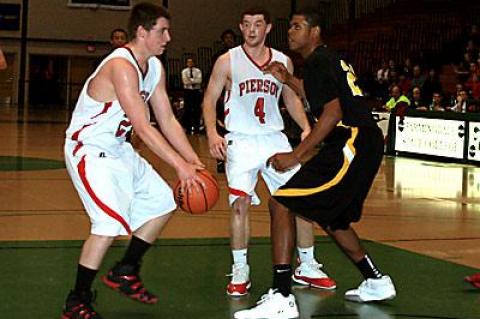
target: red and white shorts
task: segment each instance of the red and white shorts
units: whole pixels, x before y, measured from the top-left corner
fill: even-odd
[[[288,152],[292,150],[287,138],[282,132],[277,132],[261,135],[249,135],[238,133],[228,133],[225,137],[227,144],[226,174],[229,188],[229,204],[232,205],[237,198],[243,196],[251,196],[253,205],[260,205],[260,200],[255,190],[258,179],[258,173],[261,173],[262,177],[266,184],[270,193],[273,194],[279,187],[283,185],[300,169],[299,165],[285,172],[278,172],[273,167],[267,166],[267,160],[273,155],[280,152]]]
[[[171,188],[159,175],[146,160],[139,155],[129,143],[123,143],[120,150],[114,155],[109,155],[84,145],[79,151],[75,152],[76,143],[67,142],[65,146],[65,154],[66,166],[76,189],[91,221],[91,233],[96,235],[111,236],[125,235],[130,234],[150,220],[175,210],[176,206]]]

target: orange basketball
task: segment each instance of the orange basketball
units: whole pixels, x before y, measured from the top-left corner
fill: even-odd
[[[204,186],[201,186],[199,191],[192,189],[184,194],[180,186],[180,182],[177,183],[174,189],[174,195],[177,205],[181,207],[181,209],[192,214],[201,214],[205,213],[215,205],[219,196],[218,184],[216,178],[207,170],[205,169],[197,172],[197,174],[204,184]]]

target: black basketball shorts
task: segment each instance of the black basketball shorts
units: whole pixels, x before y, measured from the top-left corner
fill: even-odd
[[[333,230],[340,229],[347,229],[351,223],[359,221],[361,216],[363,204],[379,168],[382,160],[384,146],[383,135],[378,127],[357,127],[337,126],[327,139],[324,145],[314,157],[304,164],[294,176],[273,195],[276,200],[294,212],[310,220],[317,222],[320,226],[329,228]]]

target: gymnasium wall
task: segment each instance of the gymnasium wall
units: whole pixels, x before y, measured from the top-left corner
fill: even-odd
[[[85,8],[73,8],[67,6],[68,0],[29,0],[28,17],[28,28],[29,48],[35,52],[62,54],[95,55],[100,55],[107,50],[110,31],[117,27],[126,27],[129,11]],[[169,56],[179,56],[184,52],[191,52],[202,46],[211,47],[214,41],[218,41],[220,33],[227,28],[232,28],[238,33],[238,27],[239,16],[243,9],[251,5],[263,5],[270,10],[274,19],[279,17],[286,18],[290,12],[290,0],[181,0],[169,0],[169,9],[173,17],[172,22],[172,32],[173,40],[169,48]],[[0,31],[0,41],[3,42],[2,47],[14,49],[21,35],[20,31]],[[96,45],[96,51],[90,53],[86,51],[86,44],[82,41],[90,41]],[[22,0],[0,0],[0,3],[22,3]],[[150,2],[162,4],[162,1],[146,0]],[[142,1],[132,0],[133,5]]]

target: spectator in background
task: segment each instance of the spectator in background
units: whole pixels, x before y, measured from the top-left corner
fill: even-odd
[[[469,34],[468,35],[467,39],[472,41],[475,46],[478,47],[480,46],[480,30],[478,26],[476,25],[471,25]]]
[[[414,87],[412,91],[412,95],[410,101],[411,101],[410,108],[413,109],[421,111],[425,111],[428,110],[427,105],[427,104],[423,98],[421,93],[421,89],[418,87]]]
[[[398,85],[401,89],[402,93],[406,95],[411,91],[411,79],[406,76],[405,74],[401,73],[400,73],[398,77]]]
[[[422,71],[420,65],[415,65],[413,68],[413,77],[411,82],[411,86],[414,87],[424,88],[423,87],[425,81],[425,77],[422,73]]]
[[[478,100],[480,99],[480,77],[477,64],[472,62],[471,64],[470,62],[470,73],[468,78],[464,85],[466,89],[470,91],[470,94],[473,99]]]
[[[236,46],[236,35],[233,30],[229,29],[227,29],[223,31],[221,35],[222,47],[219,51],[212,56],[212,66],[214,65],[219,56],[220,56],[225,53],[230,49]]]
[[[1,48],[0,49],[0,70],[4,70],[8,67],[6,59],[3,52]]]
[[[382,64],[381,69],[377,70],[375,79],[376,81],[376,91],[375,95],[379,100],[383,100],[387,98],[388,91],[389,71],[388,65],[386,61],[383,61]]]
[[[200,106],[202,97],[201,96],[202,74],[201,70],[195,66],[194,60],[191,58],[186,59],[186,68],[182,70],[181,75],[184,91],[184,119],[183,123],[187,132],[191,134],[198,133],[200,130],[200,121],[201,113]]]
[[[389,72],[388,87],[390,88],[394,85],[398,85],[399,81],[399,76],[398,72],[394,69],[390,69]]]
[[[424,98],[428,98],[432,96],[434,92],[443,92],[442,85],[436,72],[434,68],[430,69],[428,74],[425,80],[424,84],[422,88]]]
[[[474,44],[473,40],[469,40],[467,43],[465,50],[465,53],[468,54],[471,60],[475,60],[478,59],[479,55],[479,51],[477,47]]]
[[[393,85],[391,89],[391,97],[384,106],[385,109],[390,112],[395,109],[397,110],[404,109],[406,110],[410,105],[411,103],[409,99],[404,95],[402,93],[401,88],[397,85]]]
[[[398,72],[399,70],[394,60],[392,59],[390,59],[388,63],[388,68],[390,72],[393,71],[394,71]]]
[[[471,107],[468,95],[466,90],[462,89],[457,94],[453,104],[446,108],[448,111],[459,112],[466,113],[464,112],[470,111],[468,107]]]
[[[128,41],[128,36],[127,31],[121,28],[117,28],[113,30],[112,30],[110,34],[110,51],[100,57],[96,60],[94,66],[95,68],[112,52],[116,49],[124,46]]]
[[[407,78],[411,79],[413,76],[413,70],[412,63],[410,58],[406,58],[403,65],[401,70],[401,74],[405,75]]]
[[[460,83],[457,83],[456,85],[456,89],[454,93],[452,94],[451,94],[450,98],[449,105],[452,106],[456,103],[457,97],[459,95],[460,91],[464,90],[464,86]]]
[[[472,62],[469,54],[465,53],[462,61],[455,65],[454,63],[453,68],[457,78],[457,82],[462,83],[464,83],[469,77],[470,73],[469,71],[471,62]]]
[[[445,105],[443,99],[442,93],[440,92],[434,92],[432,96],[432,101],[429,107],[429,110],[434,111],[441,112],[445,111]]]
[[[110,37],[111,51],[112,51],[117,48],[122,47],[126,44],[128,40],[128,36],[126,31],[124,29],[120,28],[116,28],[111,32]]]

